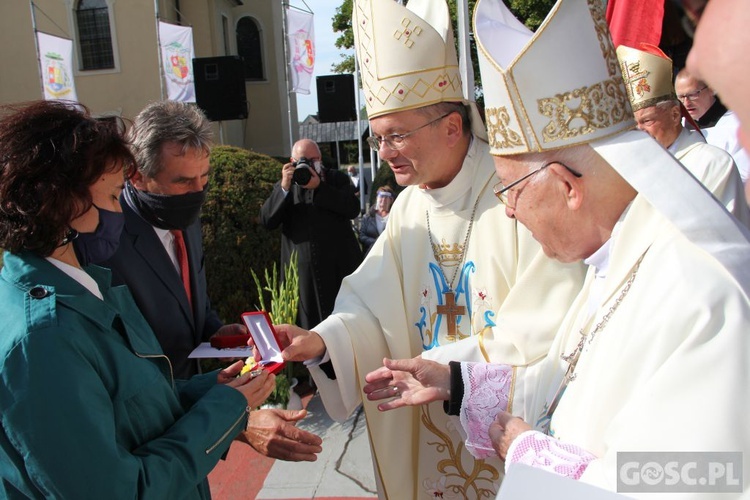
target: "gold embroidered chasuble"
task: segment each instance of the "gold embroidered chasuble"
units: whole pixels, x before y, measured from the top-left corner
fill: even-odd
[[[535,363],[547,353],[553,335],[581,285],[584,273],[582,264],[564,265],[547,258],[526,229],[506,216],[491,187],[497,182],[487,144],[474,138],[459,175],[447,187],[431,191],[409,186],[395,201],[386,228],[358,270],[343,281],[333,315],[313,329],[323,337],[338,377],[332,382],[315,366],[311,370],[327,410],[334,419],[343,420],[362,402],[361,391],[365,374],[381,366],[383,357],[410,358],[421,354],[446,363],[451,360],[500,361],[524,367]],[[442,493],[443,498],[491,498],[497,491],[503,468],[499,460],[476,461],[464,448],[458,425],[445,415],[441,403],[380,413],[375,404],[365,401],[364,405],[381,498],[431,498]],[[446,292],[461,251],[474,205],[480,193],[472,233],[454,284],[455,304],[465,312],[456,316],[456,335],[448,334],[448,315],[439,312],[446,303]],[[430,215],[430,225],[440,264],[435,260],[427,231],[426,210]]]

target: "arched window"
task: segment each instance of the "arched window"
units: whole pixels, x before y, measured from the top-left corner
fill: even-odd
[[[80,50],[80,69],[86,70],[111,69],[115,67],[112,40],[110,26],[110,13],[106,0],[79,0],[75,10]]]
[[[238,53],[243,59],[245,80],[264,80],[261,42],[261,33],[257,23],[252,17],[242,17],[237,24],[236,36],[237,38],[237,49]]]

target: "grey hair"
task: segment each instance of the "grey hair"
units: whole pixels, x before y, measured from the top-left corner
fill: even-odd
[[[131,147],[137,163],[139,172],[144,176],[153,177],[159,173],[163,167],[162,156],[163,146],[168,143],[174,143],[180,146],[182,155],[191,150],[201,150],[208,155],[213,144],[213,135],[210,123],[201,110],[194,105],[186,103],[173,101],[158,101],[150,104],[138,114],[130,131],[129,137],[131,142]]]
[[[680,106],[680,101],[679,101],[675,99],[671,99],[669,100],[661,101],[655,105],[656,107],[664,109],[670,109],[675,106]]]
[[[454,112],[458,112],[462,120],[462,132],[465,134],[469,134],[471,130],[470,112],[468,106],[460,102],[442,102],[422,107],[414,110],[425,116],[432,119],[436,119],[441,116]]]

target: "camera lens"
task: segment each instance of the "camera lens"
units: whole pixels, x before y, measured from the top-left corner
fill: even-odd
[[[294,183],[302,186],[306,185],[311,181],[312,175],[307,165],[303,165],[301,168],[298,165],[293,173],[293,181]]]
[[[295,164],[295,169],[293,173],[292,179],[295,184],[303,186],[308,184],[312,178],[312,174],[310,170],[310,161],[306,158],[302,156]]]

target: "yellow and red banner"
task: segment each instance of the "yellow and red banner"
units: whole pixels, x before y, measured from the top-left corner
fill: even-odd
[[[58,37],[41,32],[36,32],[43,91],[43,99],[48,100],[66,100],[77,101],[77,97],[73,73],[72,56],[72,40]]]
[[[175,25],[159,21],[159,37],[161,52],[162,64],[166,86],[168,100],[187,102],[195,102],[194,77],[192,63],[194,56],[192,28]]]

